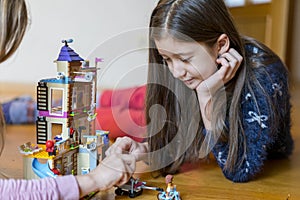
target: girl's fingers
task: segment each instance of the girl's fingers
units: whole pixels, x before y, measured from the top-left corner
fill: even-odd
[[[223,74],[223,79],[224,83],[225,83],[232,79],[235,75],[235,74],[239,67],[242,62],[243,58],[235,49],[231,48],[228,52],[224,53],[221,57],[217,59],[217,63],[220,64],[221,64],[222,71],[219,72]]]

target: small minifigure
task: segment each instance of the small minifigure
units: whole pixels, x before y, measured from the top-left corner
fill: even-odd
[[[173,177],[172,175],[168,175],[165,177],[166,185],[167,185],[166,192],[166,197],[169,198],[174,190],[176,190],[176,185],[173,184]]]
[[[173,177],[172,175],[168,175],[165,177],[165,181],[167,186],[166,191],[164,191],[158,194],[157,198],[159,199],[157,200],[181,200],[180,195],[179,197],[179,193],[176,189],[176,185],[173,184]]]
[[[49,156],[56,156],[56,148],[55,144],[53,140],[47,140],[46,145],[46,151],[47,151]]]

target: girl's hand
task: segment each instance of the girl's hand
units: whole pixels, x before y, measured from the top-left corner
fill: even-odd
[[[148,144],[146,143],[141,143],[137,142],[130,138],[125,136],[126,137],[121,137],[117,138],[113,145],[112,144],[106,152],[107,157],[108,156],[112,154],[130,154],[134,156],[137,162],[138,161],[143,160],[145,157],[148,151]]]
[[[205,80],[200,83],[196,90],[198,97],[202,118],[206,129],[210,130],[211,128],[210,115],[211,117],[211,100],[216,91],[222,87],[234,77],[239,67],[242,62],[243,58],[235,49],[231,48],[229,51],[221,55],[216,61],[216,62],[220,67],[215,73]]]
[[[80,175],[76,176],[80,192],[81,197],[86,195],[94,191],[101,191],[109,189],[114,186],[120,186],[126,183],[131,177],[135,170],[135,163],[136,163],[134,155],[116,154],[112,154],[104,159],[96,168],[89,173],[85,175]]]
[[[221,65],[220,70],[219,68],[218,72],[222,78],[223,84],[225,84],[231,80],[235,75],[239,67],[242,62],[243,58],[235,49],[231,48],[229,51],[223,54],[216,60],[217,64]]]
[[[220,88],[226,84],[228,82],[235,76],[236,72],[238,69],[243,60],[243,58],[235,49],[231,48],[229,51],[221,55],[217,58],[216,63],[220,66],[218,70],[212,75],[210,77],[203,81],[199,85],[196,89],[197,93],[202,94],[208,94],[211,96]]]

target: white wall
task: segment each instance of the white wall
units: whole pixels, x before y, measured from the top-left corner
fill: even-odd
[[[104,58],[104,63],[100,64],[101,69],[98,78],[100,87],[124,87],[142,84],[146,82],[146,74],[147,52],[145,48],[147,45],[147,33],[144,29],[148,26],[150,14],[157,1],[147,0],[88,0],[84,1],[80,0],[28,0],[28,4],[31,15],[31,21],[30,26],[18,51],[11,59],[0,65],[0,82],[8,82],[35,83],[44,78],[56,77],[56,72],[54,63],[62,46],[61,40],[71,38],[75,41],[70,45],[82,58],[91,60],[93,66],[95,57],[99,57]]]

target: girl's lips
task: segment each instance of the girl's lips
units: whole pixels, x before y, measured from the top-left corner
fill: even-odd
[[[185,84],[190,85],[193,81],[192,77],[191,79],[184,80],[184,83],[187,83]]]

